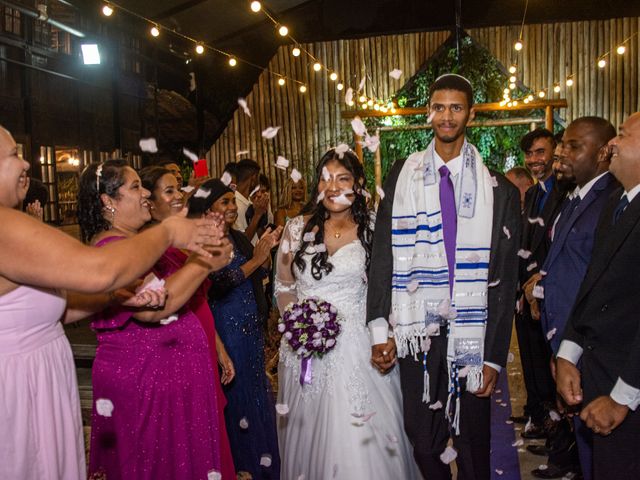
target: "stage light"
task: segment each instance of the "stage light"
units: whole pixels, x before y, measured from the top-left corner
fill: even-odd
[[[82,44],[81,47],[83,62],[86,65],[98,65],[101,63],[101,59],[99,49],[97,44]]]

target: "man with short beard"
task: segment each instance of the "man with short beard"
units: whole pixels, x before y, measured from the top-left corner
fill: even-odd
[[[416,461],[425,480],[451,478],[449,440],[451,436],[457,454],[458,479],[488,480],[490,476],[490,398],[500,370],[505,366],[509,346],[518,267],[517,255],[520,233],[520,196],[518,190],[500,174],[489,172],[476,148],[467,141],[464,128],[474,118],[472,89],[468,80],[454,73],[438,77],[430,89],[430,107],[434,139],[425,151],[415,153],[394,165],[385,182],[385,194],[378,211],[371,258],[367,304],[367,318],[372,340],[372,362],[383,373],[394,367],[397,353],[400,372],[405,430],[412,444]]]

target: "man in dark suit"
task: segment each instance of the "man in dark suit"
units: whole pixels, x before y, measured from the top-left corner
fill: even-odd
[[[611,195],[599,220],[591,261],[578,293],[564,333],[557,357],[557,389],[568,405],[582,405],[581,418],[593,432],[593,471],[595,479],[637,479],[640,475],[640,457],[638,447],[640,443],[640,415],[636,410],[640,402],[640,290],[638,280],[640,264],[640,128],[640,113],[635,113],[624,122],[618,136],[609,142],[612,152],[610,171],[623,186]]]
[[[552,133],[545,129],[536,129],[521,139],[521,147],[525,156],[525,164],[539,182],[528,190],[525,196],[519,282],[521,287],[525,286],[532,276],[538,273],[546,257],[550,243],[549,232],[566,196],[566,190],[559,185],[552,171],[553,157],[555,141]],[[550,351],[543,335],[537,312],[532,312],[529,304],[522,297],[518,303],[515,322],[527,396],[524,413],[531,421],[521,435],[525,438],[545,438],[543,424],[549,408],[555,398],[555,386],[549,369]],[[514,420],[523,421],[515,416]]]
[[[475,393],[466,392],[463,378],[459,409],[460,419],[460,435],[452,435],[457,454],[458,479],[488,480],[490,476],[489,448],[490,444],[490,398],[500,370],[506,363],[510,339],[518,269],[517,253],[521,228],[519,191],[500,174],[493,174],[493,208],[491,212],[481,212],[492,218],[490,229],[490,255],[487,286],[482,294],[488,296],[486,333],[484,337],[483,382]],[[414,457],[425,480],[451,478],[450,467],[440,459],[450,437],[451,429],[445,414],[449,378],[447,352],[448,334],[445,326],[440,335],[431,337],[428,358],[424,356],[429,377],[424,374],[423,363],[410,354],[399,359],[405,429],[414,449]],[[396,189],[405,161],[398,161],[391,170],[384,184],[385,196],[378,209],[369,276],[370,280],[367,301],[367,317],[372,335],[372,362],[382,371],[388,371],[396,362],[396,347],[393,334],[388,338],[392,298],[392,276],[394,269],[391,226],[395,197],[406,195],[406,191]],[[453,164],[462,162],[462,149],[465,142],[465,127],[473,117],[471,87],[467,80],[454,75],[446,75],[435,82],[431,89],[430,107],[433,114],[434,144],[433,155],[454,171]],[[431,402],[441,402],[441,407],[424,402],[424,387],[425,377],[429,378]],[[455,177],[455,188],[462,188],[459,173]],[[419,210],[424,210],[427,205],[418,205]],[[424,311],[425,323],[428,312]]]
[[[586,272],[591,256],[597,223],[607,199],[620,185],[609,172],[609,149],[607,144],[615,135],[615,128],[607,120],[597,117],[582,117],[573,121],[565,131],[560,162],[570,170],[577,185],[564,205],[552,228],[550,249],[542,268],[545,274],[537,273],[534,279],[540,287],[537,297],[542,298],[540,312],[543,333],[549,342],[554,355],[558,352],[561,336],[564,330],[580,284]],[[576,436],[567,427],[562,447],[569,447],[577,436],[583,474],[586,480],[591,478],[590,434],[581,423],[576,423]],[[570,448],[560,448],[553,459],[551,455],[546,469],[535,469],[533,475],[540,478],[558,478],[574,469]],[[537,287],[531,282],[530,287],[532,291]]]

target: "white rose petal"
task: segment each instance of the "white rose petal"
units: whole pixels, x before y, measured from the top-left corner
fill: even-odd
[[[247,155],[251,152],[248,150],[244,150],[236,152],[236,157],[239,157],[245,155]]]
[[[511,238],[511,234],[509,229],[505,226],[503,226],[503,231],[507,237],[507,239],[509,239]]]
[[[515,355],[511,352],[509,352],[507,358],[507,362],[509,363],[513,363],[515,359]]]
[[[199,160],[198,156],[194,153],[186,148],[183,148],[182,151],[184,155],[190,159],[193,163],[197,163]]]
[[[269,127],[262,131],[262,137],[266,139],[272,139],[278,134],[278,130],[282,127],[278,126],[276,127]]]
[[[316,233],[314,232],[308,232],[303,235],[303,241],[308,242],[314,242],[316,237]]]
[[[175,315],[171,315],[168,317],[160,320],[159,323],[162,325],[167,325],[174,322],[178,320],[179,316],[174,314]]]
[[[245,429],[245,430],[249,428],[249,423],[245,416],[239,421],[239,424],[240,428]]]
[[[232,177],[230,173],[225,171],[221,177],[220,179],[222,183],[226,186],[228,186],[230,185],[232,181]]]
[[[389,76],[396,80],[399,80],[402,75],[402,70],[396,68],[389,72]]]
[[[500,279],[498,279],[496,280],[487,284],[488,288],[496,287],[497,286],[500,284]]]
[[[260,465],[264,467],[269,468],[272,464],[272,459],[271,455],[267,454],[263,454],[261,457],[260,461]]]
[[[101,398],[96,400],[96,409],[97,413],[101,416],[107,417],[111,417],[114,409],[114,406],[110,399]]]
[[[535,285],[532,292],[533,297],[539,299],[544,299],[544,287],[540,285]]]
[[[344,152],[345,153],[351,148],[346,144],[342,143],[335,148],[335,153],[339,155],[338,156],[341,160],[344,156]]]
[[[157,153],[158,151],[157,143],[155,138],[143,138],[139,140],[139,144],[140,148],[143,152],[153,153]]]
[[[557,328],[554,327],[554,328],[548,331],[546,335],[547,340],[549,340],[549,341],[554,337],[557,332]]]
[[[320,243],[315,245],[315,251],[318,253],[326,252],[326,246],[324,243]]]
[[[194,195],[195,198],[208,198],[212,191],[201,188],[199,188]]]
[[[289,412],[289,408],[287,404],[276,404],[275,407],[276,411],[278,414],[283,416],[288,414]]]
[[[542,218],[538,217],[534,218],[528,218],[528,222],[531,224],[535,224],[536,223],[540,225],[542,227],[544,227],[544,221]]]
[[[302,175],[297,169],[293,168],[291,172],[290,177],[294,182],[294,183],[298,183],[302,178]]]
[[[360,117],[356,116],[351,122],[351,125],[353,130],[356,135],[363,137],[367,134],[367,130],[366,127],[360,118]]]
[[[352,102],[353,98],[353,90],[350,86],[346,91],[345,96],[345,103],[349,104]]]
[[[189,193],[195,189],[196,188],[190,185],[188,185],[183,187],[182,186],[181,191],[182,191],[186,193]]]
[[[428,408],[431,410],[438,410],[442,408],[443,406],[441,401],[437,401],[436,403],[430,404]]]
[[[237,99],[238,104],[242,109],[247,116],[251,117],[251,113],[248,107],[247,103],[245,99],[241,97]]]
[[[379,186],[376,186],[376,191],[381,200],[384,199],[385,195],[385,193],[383,189]]]
[[[456,459],[457,455],[457,451],[453,448],[451,446],[447,446],[440,456],[440,460],[445,464],[449,464]]]
[[[527,271],[531,271],[535,269],[538,265],[537,262],[531,262],[526,268]]]
[[[531,255],[532,254],[530,251],[522,249],[520,249],[517,253],[518,256],[524,259],[528,259]]]
[[[497,188],[499,185],[497,180],[495,176],[491,176],[491,183],[493,188]]]
[[[207,480],[222,480],[222,475],[219,471],[215,470],[210,470],[207,474]]]
[[[281,170],[285,170],[288,168],[290,163],[288,159],[287,159],[283,156],[279,155],[276,160],[275,167],[281,169]]]

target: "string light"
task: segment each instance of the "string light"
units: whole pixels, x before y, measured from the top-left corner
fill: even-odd
[[[195,48],[196,53],[200,55],[204,53],[204,46],[201,44],[197,44]]]
[[[518,68],[514,65],[513,65],[509,67],[509,73],[514,74],[516,73],[517,69]]]
[[[367,103],[369,106],[373,106],[374,103],[372,99],[369,99],[367,102]]]
[[[568,88],[569,87],[573,86],[574,82],[575,81],[571,78],[569,78],[566,80],[566,84]]]
[[[509,89],[512,90],[514,90],[516,88],[516,84],[514,83],[510,83],[509,85]]]
[[[313,65],[313,70],[317,72],[321,70],[322,66],[319,62],[315,62]]]
[[[605,59],[603,58],[602,58],[597,62],[598,67],[602,69],[606,67],[607,63]]]
[[[278,83],[280,86],[284,86],[286,82],[284,78],[283,79],[282,77],[278,79]]]
[[[627,48],[623,45],[621,45],[617,47],[616,51],[619,55],[623,55],[625,53],[626,49]]]
[[[517,79],[515,76],[511,76],[509,79],[510,84],[511,83],[515,83]]]
[[[512,106],[516,106],[518,105],[518,101],[516,100],[514,100],[512,104],[514,105]]]
[[[235,57],[229,57],[228,62],[228,63],[231,67],[235,67],[237,65],[237,61]]]
[[[301,93],[305,93],[307,91],[307,87],[305,85],[301,85],[299,88],[299,90]]]
[[[333,72],[332,72],[329,77],[331,81],[336,81],[338,77],[337,73]]]
[[[107,17],[109,17],[114,13],[114,9],[109,5],[107,4],[102,7],[102,14]]]
[[[360,103],[365,103],[366,101],[366,97],[362,95],[358,99]]]
[[[347,102],[347,105],[350,106],[354,106],[354,104],[355,104],[353,100],[351,100]]]
[[[374,110],[379,111],[380,109],[380,105],[378,104],[374,104],[373,106]]]
[[[338,83],[336,86],[337,90],[341,91],[342,89],[343,91],[344,85],[342,83]]]
[[[362,109],[366,110],[368,107],[367,103],[363,103],[361,106]]]
[[[559,93],[561,89],[559,84],[555,84],[553,88],[553,89],[555,93]]]
[[[160,35],[160,31],[157,26],[154,25],[150,30],[150,34],[154,37],[158,37]]]
[[[539,98],[544,98],[545,96],[546,95],[544,90],[540,90],[538,94]]]
[[[521,51],[523,48],[523,44],[521,40],[517,40],[514,45],[514,49],[517,51]]]
[[[253,12],[256,13],[260,11],[262,7],[261,3],[258,1],[252,1],[250,7]]]
[[[287,27],[283,25],[281,26],[280,26],[278,30],[279,34],[283,37],[287,36],[289,32],[288,27]]]
[[[298,47],[294,47],[292,50],[292,55],[295,57],[299,57],[301,53],[301,51]]]

